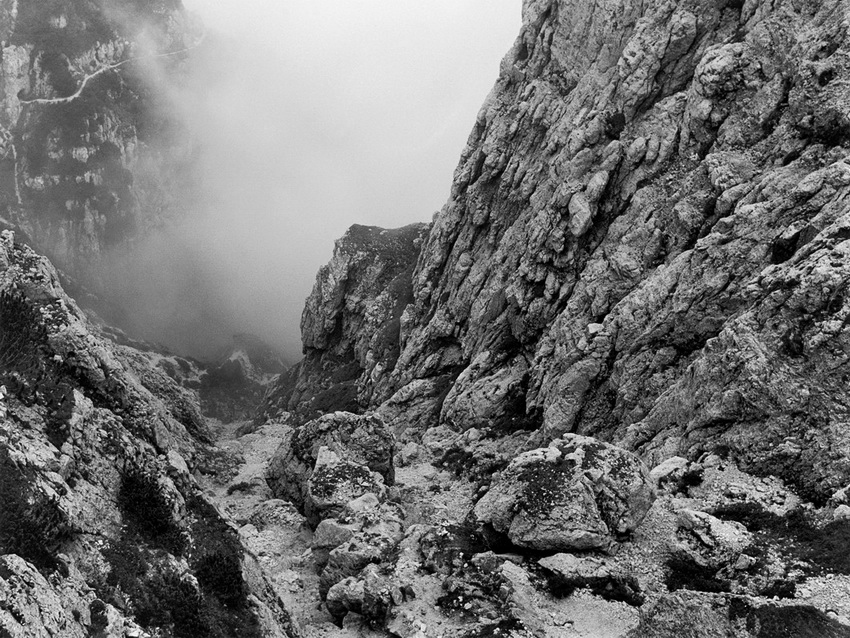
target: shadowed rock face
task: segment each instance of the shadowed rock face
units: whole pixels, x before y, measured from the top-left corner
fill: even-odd
[[[372,391],[357,394],[359,408],[378,407],[393,419],[399,406],[416,415],[418,433],[442,424],[459,432],[471,427],[494,431],[537,430],[533,448],[570,431],[624,444],[652,463],[722,448],[754,472],[781,475],[819,502],[850,481],[845,402],[848,295],[848,217],[844,201],[850,189],[848,90],[837,78],[846,77],[848,43],[841,1],[755,3],[690,0],[681,2],[617,0],[592,3],[542,0],[525,2],[523,31],[502,63],[500,78],[482,108],[456,173],[449,201],[435,219],[413,271],[409,303],[402,316],[398,359]],[[349,333],[333,331],[342,303],[319,305],[315,293],[304,317],[306,351],[351,351]],[[380,287],[361,287],[357,303],[384,293]],[[300,392],[306,396],[320,388],[302,375]],[[371,387],[354,365],[358,387]]]

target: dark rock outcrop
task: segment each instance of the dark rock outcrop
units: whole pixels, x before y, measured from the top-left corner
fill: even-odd
[[[94,2],[22,0],[4,0],[0,6],[0,39],[3,43],[0,81],[0,206],[7,221],[26,233],[35,246],[86,287],[99,291],[110,250],[130,247],[133,241],[181,212],[180,200],[192,149],[176,113],[170,113],[166,97],[152,82],[151,68],[177,68],[185,52],[197,44],[202,34],[185,13],[179,0]]]

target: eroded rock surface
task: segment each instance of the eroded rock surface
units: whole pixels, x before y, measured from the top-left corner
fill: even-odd
[[[621,538],[637,529],[653,502],[655,497],[648,470],[639,459],[626,451],[587,437],[570,435],[551,443],[549,447],[523,453],[510,463],[474,508],[477,521],[491,525],[496,531],[506,534],[515,545],[530,549],[551,551],[605,549],[617,538]]]
[[[399,356],[399,338],[404,311],[412,299],[412,272],[429,228],[427,224],[415,224],[392,230],[355,225],[336,243],[332,260],[320,270],[302,315],[301,327],[305,359],[286,374],[267,395],[262,415],[269,416],[281,411],[292,411],[306,419],[334,411],[358,412],[386,398],[388,380]]]
[[[268,466],[266,478],[274,494],[288,499],[303,509],[314,524],[318,523],[321,510],[344,505],[350,500],[367,492],[383,494],[384,484],[391,485],[394,479],[394,465],[395,443],[393,435],[381,418],[373,414],[359,415],[343,412],[335,412],[293,428],[285,437]],[[350,494],[340,502],[341,494]]]
[[[209,433],[197,407],[168,376],[151,369],[146,376],[140,359],[128,357],[129,351],[101,338],[74,301],[64,294],[52,265],[5,231],[0,237],[0,382],[5,388],[0,428],[0,587],[4,592],[0,606],[0,632],[16,636],[140,636],[142,630],[176,638],[228,636],[244,630],[248,636],[298,635],[277,596],[272,592],[253,555],[246,551],[233,528],[201,491],[193,474],[216,454],[207,444]]]

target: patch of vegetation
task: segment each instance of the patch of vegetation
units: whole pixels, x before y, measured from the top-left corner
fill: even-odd
[[[577,577],[573,578],[566,578],[545,570],[541,570],[547,587],[551,594],[557,598],[566,598],[572,595],[578,588],[588,588],[595,594],[607,600],[621,601],[633,606],[639,606],[644,603],[645,598],[635,577],[629,575],[586,578]]]
[[[673,495],[682,494],[688,497],[691,488],[696,487],[702,484],[704,475],[704,467],[697,465],[691,465],[685,471],[680,474],[676,472],[669,476],[662,478],[660,485],[670,490]]]
[[[767,510],[758,504],[747,502],[722,506],[713,511],[713,515],[723,520],[732,520],[744,524],[762,545],[768,544],[775,547],[790,559],[806,564],[806,575],[816,575],[824,573],[850,574],[850,554],[847,550],[850,545],[850,522],[843,520],[833,521],[823,526],[816,525],[804,511],[797,509],[784,516],[779,516]]]
[[[514,617],[499,619],[498,623],[484,625],[480,625],[462,634],[462,638],[497,638],[521,635],[519,632],[526,630],[525,625],[518,619]]]
[[[161,563],[161,556],[125,538],[111,542],[102,552],[111,567],[105,583],[97,584],[95,588],[101,598],[121,607],[121,596],[130,600],[130,608],[124,610],[132,613],[139,624],[147,628],[157,628],[164,638],[211,638],[215,635],[209,612],[205,608],[205,602],[201,593],[186,576],[175,572],[172,566]]]
[[[243,610],[247,608],[247,595],[241,569],[242,547],[235,533],[218,515],[212,505],[197,497],[193,497],[186,505],[192,510],[194,520],[191,526],[191,531],[194,543],[189,556],[189,563],[196,575],[203,592],[212,597],[223,607],[229,610]]]
[[[95,586],[99,596],[120,606],[121,599],[129,600],[129,610],[142,626],[153,629],[163,638],[229,638],[233,636],[260,638],[260,631],[257,619],[249,608],[241,565],[242,549],[235,534],[217,514],[214,508],[202,499],[196,497],[186,500],[191,520],[189,532],[192,542],[184,549],[189,565],[189,573],[177,572],[171,558],[160,549],[141,544],[137,535],[127,535],[110,543],[102,552],[112,568],[105,581]]]
[[[767,586],[759,591],[759,594],[768,598],[794,599],[796,594],[796,584],[792,581],[784,579],[778,579],[773,581]]]
[[[420,542],[425,560],[423,560],[423,569],[430,573],[441,573],[448,574],[461,568],[473,555],[488,551],[500,551],[507,548],[503,546],[494,546],[486,534],[470,521],[465,521],[460,524],[453,524],[435,528],[428,532]]]
[[[31,398],[34,382],[43,374],[42,355],[47,338],[47,331],[37,307],[28,301],[24,294],[14,289],[9,289],[0,293],[0,380],[11,393],[23,400]]]
[[[118,504],[128,528],[130,537],[134,537],[155,547],[161,548],[177,556],[183,555],[187,548],[187,540],[184,532],[174,520],[171,503],[164,493],[153,473],[142,469],[134,469],[123,476],[118,496]]]
[[[315,418],[321,415],[337,411],[344,411],[359,414],[362,409],[357,399],[358,391],[358,385],[356,379],[335,384],[330,387],[315,394],[311,399],[306,410],[309,419]]]
[[[0,461],[0,554],[14,553],[24,558],[43,571],[52,571],[57,567],[55,556],[60,545],[73,537],[75,531],[60,507],[57,499],[33,490],[36,477],[27,470],[19,467],[5,455]]]
[[[729,581],[717,578],[716,570],[702,566],[691,560],[677,557],[672,557],[666,563],[666,572],[665,583],[670,592],[682,589],[714,593],[725,593],[732,589]]]
[[[509,461],[505,458],[479,454],[474,454],[465,448],[453,446],[444,452],[442,456],[435,463],[436,467],[447,469],[459,477],[466,477],[475,482],[482,484],[488,484],[495,473],[505,468]]]
[[[730,598],[729,618],[734,622],[744,624],[749,633],[759,638],[850,638],[850,630],[814,607],[806,605],[795,605],[787,606],[767,605],[753,608],[744,598]]]

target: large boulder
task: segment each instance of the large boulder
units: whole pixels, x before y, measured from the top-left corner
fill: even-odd
[[[326,447],[321,447],[313,472],[307,483],[307,495],[304,505],[305,514],[308,521],[315,526],[323,519],[340,513],[345,505],[351,501],[368,494],[384,497],[385,489],[381,476],[370,471],[367,466],[342,459]]]
[[[635,456],[621,448],[579,435],[568,435],[551,443],[549,447],[525,452],[513,460],[473,509],[477,520],[504,534],[517,546],[540,551],[555,551],[607,549],[615,539],[626,536],[638,527],[656,498],[648,468]]]
[[[380,417],[373,415],[358,415],[342,412],[326,415],[295,428],[286,436],[275,454],[269,462],[266,479],[274,495],[289,500],[303,510],[308,500],[309,481],[313,473],[321,448],[325,448],[344,461],[354,463],[380,475],[385,484],[392,485],[394,481],[394,471],[393,458],[395,447],[393,435]]]

